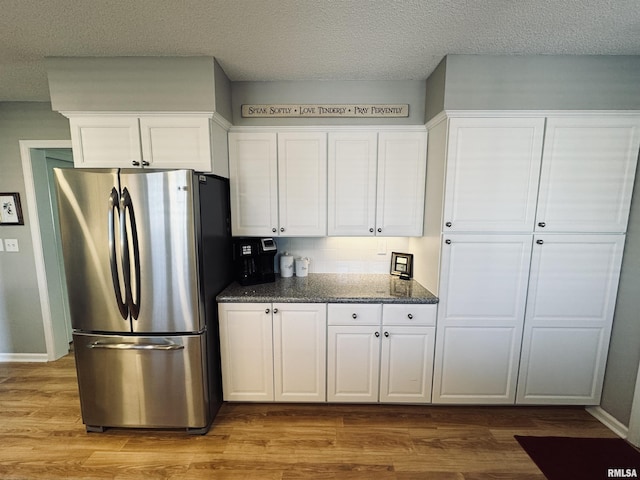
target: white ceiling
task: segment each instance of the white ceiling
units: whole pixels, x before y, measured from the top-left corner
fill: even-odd
[[[640,0],[0,0],[0,101],[49,101],[49,95],[43,59],[48,56],[127,56],[204,55],[216,57],[232,81],[307,80],[390,80],[426,78],[446,54],[577,54],[640,55]]]

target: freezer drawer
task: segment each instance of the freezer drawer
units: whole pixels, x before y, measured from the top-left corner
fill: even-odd
[[[205,433],[212,419],[209,407],[204,335],[148,337],[137,336],[97,335],[74,333],[73,337],[83,420],[89,431],[101,431],[102,427],[186,428],[204,430],[196,433]]]

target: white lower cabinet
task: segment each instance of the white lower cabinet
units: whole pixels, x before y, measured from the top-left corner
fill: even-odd
[[[275,401],[310,402],[324,402],[326,398],[326,304],[273,304],[274,375]]]
[[[380,325],[344,326],[328,326],[328,343],[327,347],[328,363],[327,381],[328,385],[327,398],[328,402],[365,402],[370,403],[378,401],[378,376],[380,353]]]
[[[219,308],[222,375],[224,401],[271,401],[322,402],[326,400],[325,390],[326,340],[326,304],[266,303],[220,303]]]
[[[327,385],[327,399],[331,402],[356,402],[428,403],[431,399],[431,385],[435,331],[436,305],[398,305],[328,304]]]
[[[517,401],[523,404],[568,404],[599,405],[616,298],[625,235],[553,235],[535,235],[525,319]]]
[[[273,401],[274,397],[273,380],[273,353],[271,303],[220,303],[219,307],[221,363],[222,367],[223,395],[225,401]]]
[[[433,395],[433,403],[474,404],[513,404],[515,400],[530,259],[533,235],[473,235],[457,234],[444,236],[440,285],[440,302],[438,306],[438,330],[436,344]]]

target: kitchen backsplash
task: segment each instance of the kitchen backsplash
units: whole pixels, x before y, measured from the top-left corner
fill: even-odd
[[[408,253],[409,238],[403,237],[333,237],[311,238],[290,238],[274,238],[278,248],[278,254],[275,259],[276,271],[279,271],[279,256],[286,251],[295,257],[306,257],[310,258],[309,273],[390,273],[391,252]]]

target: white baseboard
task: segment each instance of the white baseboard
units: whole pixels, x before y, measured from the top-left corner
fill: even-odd
[[[0,353],[0,363],[19,362],[49,362],[48,354],[30,354],[8,353]]]
[[[585,407],[586,411],[592,415],[616,434],[622,438],[626,439],[628,435],[628,427],[619,421],[599,406],[593,407]]]

